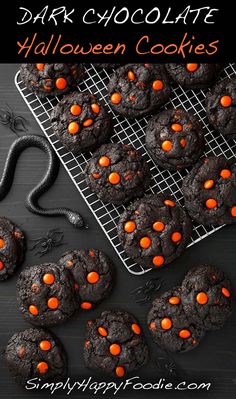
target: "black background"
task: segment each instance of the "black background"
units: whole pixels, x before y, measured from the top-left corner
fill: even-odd
[[[14,2],[6,2],[1,5],[1,17],[8,22],[9,30],[6,35],[5,27],[2,23],[0,45],[2,62],[43,62],[43,56],[39,55],[24,59],[23,54],[17,55],[18,48],[16,44],[17,41],[23,42],[26,37],[37,31],[40,39],[48,41],[52,33],[63,33],[65,41],[84,44],[90,43],[127,42],[127,51],[125,55],[96,55],[90,54],[86,56],[75,55],[61,56],[47,55],[47,62],[56,62],[61,61],[68,62],[126,62],[131,61],[140,62],[180,62],[184,60],[181,55],[170,56],[160,55],[144,55],[140,58],[135,51],[135,46],[139,38],[148,34],[153,44],[160,42],[165,44],[172,43],[180,43],[185,32],[195,35],[196,42],[208,43],[216,39],[220,40],[219,50],[214,56],[190,54],[189,61],[222,62],[232,61],[235,57],[232,47],[232,28],[234,24],[234,13],[230,8],[230,4],[215,0],[184,0],[180,2],[171,0],[150,0],[143,2],[139,0],[133,2],[126,0],[117,1],[111,0],[105,6],[101,1],[79,2],[75,0],[57,0],[34,2],[30,0],[19,0]],[[19,17],[18,7],[23,7],[40,12],[47,3],[51,8],[66,5],[68,9],[75,8],[81,17],[88,8],[94,8],[101,13],[107,9],[111,10],[115,5],[118,10],[124,6],[129,8],[130,12],[140,7],[144,9],[144,14],[155,6],[161,9],[162,19],[169,7],[172,7],[171,18],[184,10],[186,6],[191,5],[191,10],[207,6],[221,9],[214,16],[215,24],[203,24],[201,17],[195,25],[189,24],[185,25],[181,23],[164,25],[159,23],[151,25],[134,25],[130,22],[120,26],[113,23],[104,28],[102,24],[86,25],[81,22],[67,23],[59,23],[56,28],[52,22],[42,25],[38,23],[21,25],[16,25],[16,21]]]
[[[104,309],[113,308],[121,308],[131,311],[139,320],[146,334],[150,348],[151,355],[149,363],[138,373],[142,378],[151,379],[163,376],[156,367],[154,361],[161,355],[158,347],[152,344],[149,334],[145,325],[146,315],[149,305],[143,306],[137,305],[129,294],[131,290],[143,284],[151,277],[150,273],[140,277],[129,274],[117,256],[94,218],[62,167],[55,185],[43,196],[41,203],[45,206],[66,206],[80,210],[87,220],[89,225],[89,231],[76,230],[72,227],[62,218],[45,218],[33,215],[26,210],[23,203],[25,195],[39,180],[44,170],[45,160],[44,154],[40,150],[34,149],[27,149],[20,159],[17,169],[14,184],[8,196],[0,204],[0,214],[8,217],[18,224],[27,234],[28,247],[32,245],[29,240],[45,234],[48,229],[58,227],[64,231],[66,244],[41,259],[28,250],[25,263],[22,267],[38,263],[57,260],[61,253],[68,249],[88,247],[95,247],[105,250],[115,262],[117,274],[115,288],[110,298],[94,311],[87,313],[78,313],[67,322],[53,330],[59,337],[65,346],[69,360],[69,376],[76,378],[93,375],[94,379],[97,375],[85,369],[83,362],[82,353],[86,323],[88,319],[95,317]],[[208,392],[195,391],[191,392],[169,392],[159,391],[154,394],[143,392],[138,394],[125,392],[121,397],[126,399],[135,397],[142,398],[146,397],[175,398],[235,398],[236,390],[236,342],[235,337],[236,311],[222,330],[208,333],[197,349],[188,353],[174,356],[181,380],[187,378],[191,381],[199,380],[212,382],[212,389]],[[181,282],[187,270],[200,263],[211,263],[223,268],[229,275],[235,287],[236,277],[236,226],[228,226],[184,252],[183,256],[169,266],[152,274],[152,277],[160,274],[165,283],[163,290],[167,289]],[[1,282],[0,299],[0,346],[1,354],[13,332],[29,327],[19,312],[15,297],[15,287],[17,274],[10,281]],[[0,107],[4,106],[7,101],[16,113],[24,116],[28,120],[29,133],[41,134],[40,130],[14,86],[14,77],[18,65],[0,64]],[[48,394],[27,392],[13,382],[1,356],[0,363],[0,395],[1,399],[12,398],[23,399],[52,397]],[[0,171],[2,171],[7,151],[16,136],[6,127],[0,126]],[[72,397],[92,398],[92,393],[88,393],[72,395]],[[98,394],[97,399],[103,397]]]

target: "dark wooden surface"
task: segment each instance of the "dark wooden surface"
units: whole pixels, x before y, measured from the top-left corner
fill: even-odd
[[[8,217],[18,224],[26,233],[29,246],[31,245],[29,240],[45,234],[48,229],[58,227],[64,231],[66,244],[41,259],[28,250],[25,264],[21,267],[48,261],[56,261],[63,251],[74,248],[93,247],[105,250],[112,258],[116,266],[116,281],[115,288],[110,298],[94,311],[87,313],[79,313],[66,323],[53,329],[65,346],[69,360],[69,375],[74,378],[85,376],[95,375],[85,369],[83,364],[82,353],[86,322],[90,318],[97,316],[103,309],[112,308],[122,308],[131,311],[139,320],[146,334],[150,348],[151,355],[149,363],[138,374],[146,379],[159,378],[159,373],[154,361],[160,355],[160,351],[151,341],[145,325],[146,312],[149,306],[140,306],[135,303],[130,295],[130,291],[144,283],[151,277],[150,273],[144,276],[138,277],[129,274],[118,258],[93,216],[85,204],[62,166],[58,178],[54,186],[43,196],[41,203],[46,206],[66,206],[79,210],[85,216],[90,228],[86,231],[75,230],[63,218],[44,218],[32,215],[24,208],[24,198],[29,189],[33,187],[40,178],[44,170],[45,160],[44,153],[36,149],[27,149],[20,159],[17,169],[13,186],[10,193],[0,204],[0,214]],[[188,353],[174,356],[180,372],[181,379],[211,381],[213,387],[209,392],[205,393],[200,391],[187,393],[186,397],[213,398],[233,398],[236,394],[236,314],[235,311],[222,330],[208,333],[197,349]],[[226,271],[236,287],[236,226],[230,226],[223,229],[186,251],[184,255],[167,268],[155,273],[152,277],[160,273],[165,282],[163,290],[179,283],[188,269],[200,263],[208,263],[217,265]],[[11,280],[1,283],[0,296],[0,348],[2,352],[8,340],[14,332],[29,327],[19,312],[15,297],[15,287],[17,274]],[[14,77],[18,65],[0,64],[0,107],[8,103],[16,113],[24,116],[27,120],[30,133],[41,134],[40,129],[34,120],[14,85]],[[1,355],[0,364],[0,398],[49,398],[49,394],[26,392],[12,381]],[[7,127],[0,126],[0,175],[1,175],[7,151],[15,136]],[[162,398],[185,397],[184,392],[168,392],[160,391],[154,394]],[[147,396],[145,392],[133,394],[127,393],[122,394],[123,398],[137,397],[141,398]],[[86,398],[93,397],[89,392],[81,396]],[[149,397],[155,396],[148,392]]]

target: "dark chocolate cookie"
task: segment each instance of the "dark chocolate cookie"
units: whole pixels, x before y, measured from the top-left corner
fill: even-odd
[[[47,63],[43,64],[22,64],[20,72],[22,79],[28,89],[36,94],[40,97],[60,95],[65,94],[72,90],[76,88],[78,82],[83,78],[84,74],[84,68],[82,64],[58,63],[52,64]]]
[[[113,74],[108,85],[109,100],[110,104],[114,111],[128,118],[137,118],[151,113],[155,111],[169,99],[170,93],[170,88],[167,76],[163,66],[155,64],[128,64],[117,69]]]
[[[140,153],[131,146],[118,143],[111,143],[103,145],[95,152],[85,168],[86,179],[89,186],[97,195],[102,201],[112,203],[119,205],[126,203],[136,197],[142,196],[149,185],[151,177],[150,170],[148,165]]]
[[[74,283],[70,272],[53,263],[47,263],[45,264],[37,265],[24,269],[19,276],[17,283],[17,299],[20,306],[20,310],[26,320],[37,326],[47,327],[59,324],[68,319],[74,312],[78,305],[75,293]]]
[[[170,263],[182,253],[190,240],[192,229],[192,224],[190,219],[182,207],[175,202],[169,195],[159,194],[154,194],[135,201],[127,208],[121,217],[118,226],[118,235],[126,253],[139,264],[143,265],[147,268],[151,267],[156,268]]]
[[[145,365],[148,359],[148,349],[141,329],[135,318],[130,314],[124,311],[116,310],[112,311],[105,311],[95,320],[88,321],[88,329],[84,349],[84,360],[87,367],[94,370],[109,373],[117,376],[118,377],[125,377],[129,373]]]
[[[174,170],[185,168],[197,162],[202,154],[204,147],[204,134],[200,124],[193,114],[182,109],[169,109],[161,112],[154,116],[150,119],[146,129],[146,146],[154,160],[157,164],[165,169]]]
[[[165,293],[161,297],[157,297],[153,302],[147,318],[148,326],[153,339],[162,349],[172,352],[183,352],[191,350],[195,348],[203,337],[204,335],[204,331],[203,327],[186,316],[181,300],[181,288],[177,287]]]
[[[14,272],[17,267],[23,262],[25,251],[25,241],[23,232],[13,223],[8,219],[4,217],[0,217],[0,281],[8,279]]]
[[[67,149],[76,155],[82,152],[91,151],[99,147],[100,145],[108,140],[112,132],[112,124],[110,116],[107,112],[105,107],[101,104],[95,96],[88,92],[80,92],[76,91],[63,97],[61,101],[56,105],[51,114],[51,121],[54,132],[58,138]]]
[[[184,309],[187,316],[192,318],[195,322],[203,326],[207,330],[214,330],[222,327],[226,320],[230,315],[232,311],[232,303],[231,284],[224,272],[213,266],[202,265],[194,268],[189,271],[185,277],[182,284],[182,293],[181,297]]]
[[[52,381],[61,380],[67,374],[67,361],[65,352],[61,344],[56,337],[44,329],[31,328],[14,334],[9,341],[5,350],[5,357],[6,363],[11,374],[18,383],[25,385],[27,381],[33,378],[40,378],[41,382],[43,380]]]
[[[229,161],[223,157],[212,156],[208,158],[202,159],[183,180],[183,190],[185,205],[191,217],[200,224],[220,226],[219,225],[236,223],[236,164]]]
[[[108,297],[111,292],[113,283],[113,264],[110,258],[102,251],[93,249],[87,250],[82,249],[65,252],[59,260],[58,264],[64,267],[72,273],[75,284],[76,292],[78,296],[78,301],[82,309],[87,310],[93,309],[94,307],[104,299]]]
[[[236,78],[232,79],[227,78],[219,82],[207,93],[206,98],[206,112],[209,120],[213,127],[223,135],[229,138],[236,138]]]
[[[179,63],[177,64],[173,63],[171,64],[166,64],[166,69],[171,78],[178,84],[182,86],[187,89],[201,89],[206,88],[212,85],[217,79],[220,73],[223,68],[223,64],[200,63],[202,64],[192,63],[187,64]]]

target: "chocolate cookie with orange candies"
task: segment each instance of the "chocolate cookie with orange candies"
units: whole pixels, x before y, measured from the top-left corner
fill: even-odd
[[[219,82],[207,93],[206,98],[206,111],[209,121],[213,127],[223,135],[229,138],[236,138],[236,79],[228,79],[223,80]]]
[[[197,162],[202,154],[204,147],[204,133],[197,119],[192,113],[188,112],[181,108],[177,109],[172,108],[172,109],[165,110],[155,115],[149,120],[146,130],[146,145],[148,150],[156,163],[165,169],[172,170],[179,170],[187,167]]]
[[[179,63],[177,64],[173,63],[171,64],[166,64],[165,66],[168,73],[171,78],[175,82],[183,87],[187,89],[201,89],[209,87],[216,81],[220,73],[223,68],[223,64],[203,63]]]
[[[59,340],[47,330],[35,328],[31,328],[14,334],[9,341],[4,352],[5,356],[5,360],[8,368],[15,381],[23,385],[27,384],[27,381],[34,378],[38,378],[42,381],[55,381],[63,379],[67,372],[67,358],[63,347]]]
[[[0,217],[0,281],[6,280],[11,277],[17,267],[23,262],[25,251],[25,240],[23,232],[12,222],[8,219],[4,217]]]
[[[154,341],[156,343],[163,349],[170,352],[185,352],[194,349],[199,343],[204,336],[204,330],[201,324],[196,323],[192,319],[187,317],[183,308],[181,296],[181,287],[176,287],[169,291],[165,292],[162,296],[155,298],[149,311],[147,319],[149,330]]]
[[[125,211],[122,215],[118,224],[118,235],[126,253],[134,260],[146,268],[152,268],[156,269],[169,263],[182,254],[190,240],[192,229],[192,224],[190,219],[185,210],[168,195],[160,194],[151,194],[139,200],[134,201]]]
[[[95,152],[85,168],[86,180],[91,190],[97,194],[98,198],[105,202],[109,202],[118,205],[126,203],[132,199],[143,195],[150,183],[151,176],[149,166],[142,155],[132,146],[119,143],[112,143],[108,144],[104,144]]]
[[[184,179],[182,189],[186,208],[191,217],[197,222],[204,225],[212,225],[219,226],[225,224],[229,224],[236,223],[236,163],[232,163],[222,156],[218,157],[212,156],[203,159],[196,165]]]
[[[204,265],[193,268],[189,271],[182,282],[182,291],[181,298],[184,309],[187,316],[192,318],[195,322],[200,324],[207,330],[214,330],[222,327],[225,322],[232,312],[232,291],[231,284],[226,274],[215,266]]]
[[[128,118],[136,118],[150,114],[158,109],[169,99],[170,93],[170,88],[166,72],[162,65],[154,64],[127,64],[127,65],[119,67],[112,75],[108,85],[109,102],[114,111],[119,114]]]
[[[68,270],[62,268],[58,265],[53,263],[44,263],[46,264],[37,265],[24,269],[20,274],[17,283],[17,298],[20,308],[20,310],[25,319],[31,323],[37,326],[47,327],[59,324],[67,320],[74,312],[78,307],[78,298],[76,297],[74,283],[72,279],[71,274]]]
[[[120,310],[109,310],[103,312],[97,319],[88,321],[87,330],[87,334],[84,347],[84,359],[86,367],[96,371],[100,371],[111,374],[117,377],[126,377],[127,374],[138,369],[147,363],[148,359],[148,348],[141,328],[134,316],[127,312]]]
[[[59,266],[62,266],[71,272],[74,280],[76,292],[78,297],[78,303],[80,308],[86,310],[92,309],[103,300],[108,297],[111,292],[113,284],[113,263],[109,257],[102,251],[93,249],[87,250],[82,249],[78,250],[69,251],[62,255],[58,262]]]
[[[84,68],[82,64],[58,63],[52,64],[46,63],[44,64],[21,64],[20,74],[23,81],[28,89],[36,94],[40,97],[62,95],[67,93],[75,89],[79,81],[83,78],[84,74]]]
[[[56,105],[51,114],[51,121],[54,132],[58,138],[67,149],[76,155],[82,152],[91,151],[99,147],[100,145],[108,140],[112,132],[112,125],[110,116],[107,112],[106,109],[95,96],[88,92],[80,92],[76,91],[63,97],[61,101]]]

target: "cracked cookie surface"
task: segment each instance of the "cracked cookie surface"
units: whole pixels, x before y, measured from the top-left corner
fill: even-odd
[[[236,138],[236,79],[228,79],[223,80],[219,82],[207,93],[206,98],[206,111],[208,119],[212,126],[223,135],[229,138]]]
[[[78,306],[77,300],[75,297],[75,291],[74,284],[70,272],[53,263],[44,263],[46,264],[37,265],[26,268],[20,274],[17,283],[17,298],[20,308],[20,310],[25,319],[31,323],[37,326],[47,327],[59,324],[68,319],[74,312]]]
[[[149,121],[146,130],[146,145],[148,150],[157,164],[165,169],[174,170],[179,170],[187,167],[197,162],[202,154],[204,147],[204,135],[200,124],[196,118],[192,113],[179,108],[180,109],[171,109],[165,110],[152,117]]]
[[[170,88],[167,76],[164,68],[162,65],[152,64],[127,64],[127,65],[117,68],[113,74],[108,85],[109,103],[115,112],[129,118],[137,118],[152,113],[158,109],[169,99],[170,93]]]
[[[109,202],[118,205],[126,203],[132,199],[143,195],[150,183],[151,176],[149,166],[140,153],[131,146],[118,143],[112,143],[110,144],[102,145],[93,155],[85,168],[86,180],[91,190],[97,194],[98,198],[105,202]]]
[[[146,364],[148,357],[148,349],[141,329],[137,321],[134,316],[127,312],[119,310],[108,310],[110,311],[105,311],[95,320],[88,321],[87,334],[84,347],[84,359],[86,367],[94,370],[101,371],[114,375],[117,377],[125,377],[127,373],[134,371]]]
[[[61,142],[68,150],[77,155],[83,152],[91,151],[99,147],[103,143],[107,141],[112,133],[112,124],[110,116],[105,107],[95,96],[88,92],[79,92],[77,91],[64,96],[61,100],[54,108],[51,114],[51,121],[53,129],[56,135]]]
[[[31,328],[29,329],[15,333],[11,338],[8,343],[5,350],[5,360],[9,370],[12,375],[17,382],[25,386],[27,380],[34,378],[39,378],[42,380],[53,381],[62,379],[66,375],[67,369],[67,361],[65,352],[61,344],[56,337],[44,329]]]
[[[28,63],[26,64],[21,64],[20,74],[23,81],[28,89],[36,94],[40,97],[60,95],[66,94],[70,91],[75,89],[79,81],[83,78],[84,74],[84,68],[82,64],[58,63],[52,64],[48,63],[42,64],[32,64]]]
[[[172,63],[170,64],[166,64],[165,66],[168,73],[173,80],[173,81],[187,89],[201,89],[206,88],[212,85],[217,79],[220,73],[223,68],[223,64],[201,63],[197,64],[191,63],[187,64],[181,63],[176,64]]]
[[[135,200],[125,211],[122,215],[118,224],[118,235],[126,253],[134,260],[147,268],[151,267],[156,268],[163,266],[171,262],[176,258],[181,255],[190,240],[192,229],[192,224],[190,219],[183,208],[174,201],[170,195],[158,194],[149,195],[139,200]]]
[[[224,272],[213,266],[204,265],[193,268],[189,271],[185,277],[182,284],[182,294],[181,296],[184,309],[187,316],[192,318],[196,322],[203,326],[207,330],[214,330],[222,327],[225,322],[232,312],[232,290],[230,281]]]
[[[113,263],[109,257],[104,252],[95,249],[85,250],[77,250],[69,251],[62,255],[58,262],[59,265],[62,266],[71,272],[75,283],[76,293],[78,297],[78,302],[81,309],[88,310],[92,309],[103,300],[108,297],[111,292],[113,284]]]
[[[177,287],[166,292],[160,297],[156,297],[149,312],[147,319],[149,330],[155,343],[156,343],[163,349],[172,352],[183,352],[191,350],[195,348],[203,337],[204,335],[204,330],[201,325],[195,322],[190,318],[187,317],[182,305],[181,294],[181,287]]]
[[[190,172],[184,179],[182,188],[183,192],[186,209],[192,218],[199,223],[205,225],[212,225],[219,226],[225,224],[229,224],[236,223],[236,165],[222,156],[219,157],[211,156],[200,161]]]
[[[4,217],[0,217],[0,281],[6,280],[11,277],[17,267],[23,262],[25,251],[25,240],[23,232],[12,222],[8,219]]]

